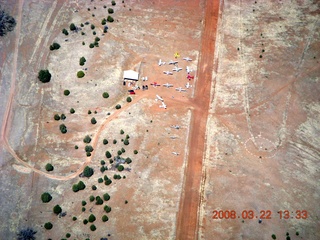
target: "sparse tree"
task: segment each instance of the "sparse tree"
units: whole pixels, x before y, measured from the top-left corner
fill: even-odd
[[[81,180],[80,182],[79,180],[78,185],[79,190],[84,190],[86,186]]]
[[[57,43],[55,41],[52,45],[51,44],[49,48],[52,52],[52,50],[58,50],[61,46]]]
[[[83,172],[84,176],[89,178],[90,177],[94,174],[94,170],[88,166],[86,166]]]
[[[119,105],[118,103],[115,107],[116,109],[120,109],[121,107],[120,103]]]
[[[107,158],[111,158],[112,156],[110,152],[108,151],[107,150],[105,154]]]
[[[129,140],[127,139],[125,139],[123,143],[125,144],[123,145],[129,145]]]
[[[49,163],[47,163],[45,167],[46,170],[49,171],[53,171],[54,169],[53,165]]]
[[[48,192],[44,192],[41,196],[41,199],[43,203],[47,203],[51,201],[52,197]]]
[[[134,154],[138,154],[138,151],[136,150],[134,150]]]
[[[53,212],[58,215],[59,214],[63,211],[62,210],[60,206],[59,205],[55,205],[53,209]]]
[[[96,229],[96,227],[93,223],[90,227],[90,228],[91,231],[95,231]]]
[[[59,127],[62,134],[63,132],[63,134],[67,133],[67,127],[63,124],[62,123]]]
[[[44,228],[48,230],[52,229],[53,226],[51,222],[48,222],[44,224]]]
[[[133,100],[132,99],[131,97],[127,97],[126,101],[129,103]]]
[[[72,188],[73,192],[78,192],[79,190],[78,184],[74,184]]]
[[[107,213],[111,212],[111,207],[107,205],[105,205],[104,209]]]
[[[105,222],[109,221],[108,220],[108,217],[105,215],[102,216],[102,221]]]
[[[69,34],[67,30],[64,28],[62,31],[62,33],[66,35],[67,36]]]
[[[54,120],[59,121],[60,120],[60,116],[57,114],[54,115]]]
[[[111,2],[113,7],[114,6],[116,5],[116,2],[113,0]]]
[[[114,10],[112,8],[108,8],[108,13],[110,14],[114,13]]]
[[[69,27],[71,31],[75,31],[76,29],[76,27],[74,23],[71,23]]]
[[[2,36],[6,35],[7,32],[13,31],[14,27],[16,26],[16,22],[14,18],[4,11],[0,5],[0,36]]]
[[[87,134],[83,140],[84,143],[90,143],[91,141],[91,137],[88,135]]]
[[[124,169],[123,165],[119,165],[117,169],[119,170],[117,171],[121,171],[120,172],[124,170]]]
[[[91,120],[91,122],[92,124],[96,124],[97,122],[95,118],[93,117]]]
[[[103,196],[103,199],[106,201],[110,200],[110,195],[107,193],[106,192]]]
[[[114,21],[113,17],[109,16],[107,18],[108,23],[109,22],[114,22]]]
[[[74,114],[75,112],[74,108],[71,108],[70,111],[71,114]]]
[[[88,219],[88,221],[92,223],[93,222],[97,219],[96,218],[93,214],[91,214]]]
[[[86,61],[85,57],[81,57],[79,61],[79,63],[82,67],[84,65]]]
[[[43,83],[45,83],[50,82],[51,78],[51,74],[50,74],[49,70],[40,70],[38,74],[38,79]]]
[[[64,95],[67,96],[71,93],[70,92],[69,90],[64,90]]]
[[[79,78],[83,78],[85,75],[86,74],[82,71],[78,71],[77,74],[78,79]]]
[[[103,98],[108,98],[109,96],[110,95],[106,92],[105,92],[102,94]]]

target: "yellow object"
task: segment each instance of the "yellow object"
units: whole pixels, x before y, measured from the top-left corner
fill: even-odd
[[[175,59],[176,58],[180,57],[180,55],[177,51],[174,55]]]

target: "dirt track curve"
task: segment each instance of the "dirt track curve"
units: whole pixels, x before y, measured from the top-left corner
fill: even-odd
[[[183,185],[183,190],[177,219],[176,240],[198,239],[198,211],[200,203],[200,187],[202,175],[202,164],[205,147],[206,125],[208,116],[213,67],[214,63],[215,42],[217,25],[219,10],[219,0],[207,0],[205,8],[205,19],[201,42],[201,48],[200,57],[198,65],[198,79],[195,91],[195,98],[193,101],[196,106],[194,110],[190,126],[190,135],[188,163],[187,163],[185,171],[185,177]]]

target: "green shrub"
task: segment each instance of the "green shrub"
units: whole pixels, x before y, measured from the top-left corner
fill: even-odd
[[[112,2],[111,0],[112,6],[114,6],[116,5],[116,2],[113,0]]]
[[[95,42],[99,42],[100,40],[99,36],[98,38],[97,36],[95,39]]]
[[[105,179],[105,185],[109,185],[113,182],[112,181],[111,179],[107,179],[106,181]]]
[[[65,29],[63,29],[62,32],[64,34],[67,36],[69,34],[67,30]]]
[[[48,192],[44,192],[41,196],[41,199],[43,203],[47,203],[51,201],[52,197]]]
[[[102,183],[103,181],[102,177],[101,179],[100,177],[98,180],[98,183]]]
[[[107,213],[111,212],[111,207],[110,207],[107,205],[105,205],[104,209]]]
[[[92,124],[96,124],[97,122],[95,118],[93,117],[91,120],[91,122]]]
[[[96,205],[102,205],[103,203],[103,201],[100,196],[97,196],[96,199]]]
[[[90,227],[91,232],[92,231],[95,231],[96,229],[95,225],[93,223]]]
[[[71,114],[74,114],[75,112],[74,108],[71,108],[70,111]]]
[[[69,90],[64,90],[64,95],[67,96],[71,93],[70,92]]]
[[[286,240],[291,240],[291,238],[292,237],[288,236],[287,235]]]
[[[94,150],[92,146],[90,145],[86,145],[85,148],[85,152],[89,152],[90,153]]]
[[[86,60],[84,57],[81,57],[79,61],[79,64],[82,66],[85,64]]]
[[[107,150],[105,154],[107,158],[111,158],[112,156],[110,152],[108,151]]]
[[[91,29],[94,30],[95,28],[95,27],[92,23],[91,25]]]
[[[91,214],[88,219],[88,221],[92,223],[93,222],[97,219],[96,218],[93,214]]]
[[[85,45],[85,42],[83,40],[82,45]]]
[[[105,222],[109,221],[108,220],[108,217],[105,215],[102,216],[102,221]]]
[[[85,225],[89,222],[88,221],[87,219],[84,219],[83,222]]]
[[[52,50],[58,50],[61,46],[57,43],[54,42],[52,45],[51,44],[49,48],[52,52]]]
[[[116,144],[117,142],[117,140],[115,138],[113,141],[113,144]]]
[[[102,94],[103,98],[108,98],[109,96],[110,95],[106,92],[105,92]]]
[[[129,201],[125,200],[125,204],[129,203],[127,202]]]
[[[49,163],[47,165],[46,163],[45,169],[48,171],[53,171],[54,169],[53,165]]]
[[[105,25],[107,21],[104,17],[101,22],[102,25]]]
[[[60,206],[59,205],[55,205],[53,209],[53,212],[58,215],[59,214],[63,211],[62,210]]]
[[[103,196],[103,199],[106,201],[110,200],[110,195],[107,193],[106,192]]]
[[[79,180],[78,185],[79,190],[84,190],[86,186],[81,180],[80,182]]]
[[[88,177],[88,178],[92,176],[94,172],[92,168],[88,166],[86,166],[83,171],[83,175],[86,177]]]
[[[121,179],[121,176],[117,174],[114,174],[113,178],[116,179]]]
[[[45,83],[50,82],[51,78],[51,74],[50,74],[49,70],[40,70],[38,73],[38,79],[43,83]]]
[[[74,184],[72,188],[73,192],[78,192],[79,190],[78,184]]]
[[[86,74],[82,71],[78,71],[77,74],[78,79],[79,78],[83,78],[85,75]]]
[[[75,147],[75,149],[78,149],[79,148],[76,144]]]
[[[107,19],[108,22],[114,22],[114,19],[110,16],[108,16]]]
[[[91,137],[88,135],[87,134],[83,140],[84,143],[90,143],[91,141]]]
[[[83,207],[84,206],[87,204],[86,201],[83,200],[81,203]]]
[[[86,210],[86,208],[84,207],[82,207],[82,212],[85,212]]]
[[[61,114],[61,119],[64,120],[66,119],[66,115],[65,114]]]
[[[271,237],[273,238],[271,239],[276,239],[276,235],[274,234],[273,233]]]
[[[122,153],[121,149],[120,151],[119,149],[117,153],[118,155],[119,157]]]
[[[121,107],[120,103],[119,105],[118,103],[115,107],[116,109],[120,109]]]
[[[62,134],[63,134],[67,133],[67,127],[63,124],[62,123],[59,127]]]
[[[78,218],[74,216],[72,219],[74,221],[78,220],[76,219]]]
[[[94,48],[95,45],[92,43],[90,43],[89,48]]]
[[[125,162],[128,164],[129,164],[133,161],[129,158],[130,157],[126,158]]]
[[[54,120],[59,121],[61,119],[59,115],[60,114],[55,114],[54,116]]]
[[[66,235],[67,238],[70,238],[71,236],[70,232],[69,234],[68,232]]]
[[[71,31],[77,30],[76,29],[76,27],[74,23],[71,23],[69,27]]]
[[[127,97],[126,101],[129,103],[133,100],[132,99],[131,97]]]
[[[123,143],[125,144],[123,145],[129,145],[129,140],[127,139],[125,139]]]
[[[103,160],[101,160],[100,163],[101,165],[105,165],[105,161]]]
[[[90,202],[92,202],[96,199],[95,198],[92,194],[89,198]]]
[[[89,157],[92,155],[91,152],[86,152],[86,156]]]
[[[105,170],[104,166],[103,165],[100,169],[100,171],[102,174]]]
[[[137,154],[139,152],[136,150],[134,150],[134,154]]]
[[[93,189],[94,191],[98,189],[97,188],[94,184],[92,187],[92,191]]]
[[[125,149],[123,148],[121,148],[121,152],[124,153],[125,151]]]
[[[48,230],[52,229],[53,226],[51,222],[48,222],[44,224],[44,228]]]
[[[90,115],[92,113],[91,110],[88,110],[88,114]]]
[[[108,8],[108,13],[110,14],[114,13],[114,10],[112,8]]]

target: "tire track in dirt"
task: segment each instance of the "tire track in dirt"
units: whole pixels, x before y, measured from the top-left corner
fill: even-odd
[[[211,87],[215,48],[215,43],[217,24],[219,12],[219,1],[211,0],[206,0],[204,28],[202,34],[200,58],[197,69],[199,69],[197,78],[198,80],[195,91],[195,97],[194,101],[195,107],[190,125],[189,150],[190,148],[189,155],[185,170],[182,195],[180,199],[180,203],[176,227],[176,240],[198,239],[198,230],[200,198],[201,180],[203,176],[202,173],[202,163],[205,151],[206,125],[209,112],[210,95]]]

